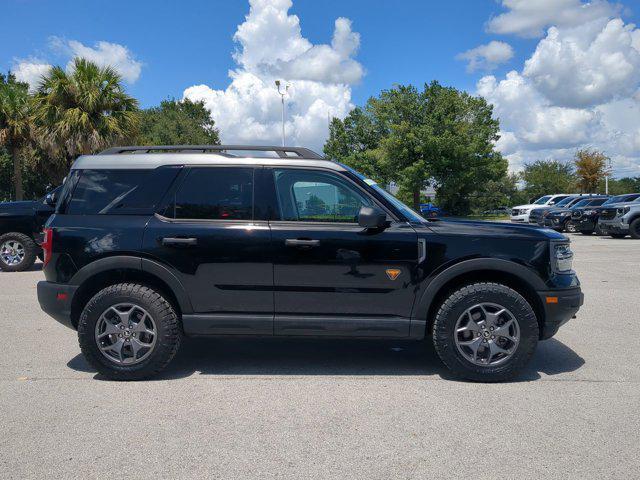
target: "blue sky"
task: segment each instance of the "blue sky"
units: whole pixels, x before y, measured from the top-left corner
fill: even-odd
[[[51,36],[79,41],[89,46],[100,40],[126,45],[144,65],[140,79],[128,88],[146,108],[169,96],[180,98],[185,87],[195,83],[206,83],[215,88],[223,88],[228,82],[227,71],[235,66],[230,54],[236,47],[232,35],[247,13],[249,4],[241,0],[161,2],[148,0],[128,1],[69,1],[3,0],[3,15],[0,19],[0,65],[3,70],[9,70],[15,58],[42,57],[64,64],[66,59],[58,57],[46,47]],[[362,42],[357,58],[365,66],[366,74],[360,83],[352,89],[356,105],[395,83],[421,84],[432,79],[471,91],[481,73],[473,75],[465,74],[465,62],[454,59],[456,55],[496,36],[487,36],[483,30],[484,21],[503,10],[496,2],[478,0],[456,1],[418,1],[396,2],[377,0],[296,0],[290,12],[300,17],[303,33],[313,43],[326,43],[331,37],[335,17],[347,17],[353,21],[353,29],[361,34]],[[518,40],[513,65],[519,64],[535,44],[536,40]],[[508,69],[508,64],[496,72]]]
[[[255,24],[273,17],[261,17],[258,6],[273,3],[290,24],[292,16],[298,16],[301,35],[312,46],[331,44],[336,19],[342,17],[352,21],[345,35],[359,34],[355,48],[350,49],[337,68],[356,68],[355,73],[330,81],[326,71],[317,77],[290,81],[300,89],[291,96],[291,114],[309,119],[313,111],[308,100],[316,91],[330,115],[342,116],[354,105],[361,105],[370,96],[397,83],[420,84],[432,80],[482,94],[497,107],[506,134],[500,147],[516,169],[529,159],[568,156],[579,146],[605,147],[617,160],[621,174],[640,172],[640,130],[620,128],[638,112],[640,85],[640,69],[633,47],[634,30],[630,25],[638,21],[640,1],[625,0],[621,5],[599,0],[588,6],[580,0],[556,0],[557,7],[544,7],[550,0],[540,0],[540,9],[529,12],[523,0],[384,1],[380,0],[294,0],[290,9],[287,0],[255,0]],[[264,88],[271,88],[273,71],[247,65],[232,58],[232,52],[256,51],[256,40],[234,41],[234,35],[249,13],[249,1],[67,1],[3,0],[0,21],[0,70],[16,69],[21,63],[65,65],[81,48],[95,48],[98,41],[122,47],[135,68],[129,75],[126,89],[146,107],[158,104],[163,98],[188,96],[205,100],[223,131],[223,140],[232,140],[247,130],[259,140],[270,140],[277,130],[277,115],[256,120],[255,125],[231,125],[230,112],[239,107],[231,102],[229,70],[234,69],[265,76]],[[575,85],[576,95],[563,98],[548,80],[549,56],[541,46],[564,48],[577,38],[587,47],[597,41],[593,31],[606,28],[606,23],[619,18],[630,40],[607,45],[612,54],[621,53],[633,68],[625,84],[610,79],[618,94],[587,99],[578,95],[585,85]],[[456,58],[458,54],[495,40],[512,52],[490,68],[467,72],[467,62]],[[323,141],[321,125],[291,122],[292,139],[318,147]],[[550,137],[529,124],[535,120],[517,115],[516,109],[536,111],[536,118],[550,119],[550,129],[569,129],[565,136]],[[604,122],[611,131],[594,141],[593,130]],[[525,72],[525,61],[541,50],[533,69]],[[345,83],[347,88],[330,94],[326,87]],[[613,133],[622,135],[618,146],[606,141]],[[232,101],[251,102],[251,95],[237,94]],[[309,80],[326,88],[321,93],[306,85]],[[550,37],[547,29],[558,27],[559,39]],[[514,104],[510,87],[521,93],[521,98]],[[350,94],[348,103],[330,96]],[[489,27],[487,23],[499,16],[502,24]],[[275,22],[272,26],[274,33],[285,27]],[[201,84],[199,91],[184,91]],[[506,76],[513,69],[518,77]],[[521,26],[531,19],[535,25]],[[574,66],[580,70],[579,55]]]

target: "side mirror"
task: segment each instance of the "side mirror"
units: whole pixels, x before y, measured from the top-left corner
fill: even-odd
[[[45,197],[45,202],[47,205],[55,208],[56,207],[57,199],[57,192],[50,192],[52,193],[48,193]]]
[[[358,224],[362,227],[368,229],[379,229],[387,227],[387,218],[386,213],[379,209],[374,207],[363,206],[359,211],[358,216]]]

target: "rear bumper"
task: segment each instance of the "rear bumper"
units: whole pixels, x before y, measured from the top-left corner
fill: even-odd
[[[43,281],[37,283],[37,293],[40,306],[43,311],[60,323],[74,330],[77,328],[73,324],[71,316],[71,306],[73,297],[78,287],[76,286]]]
[[[584,296],[579,287],[573,289],[538,292],[544,308],[545,316],[545,320],[544,325],[540,334],[540,339],[548,339],[555,335],[560,327],[572,318],[573,318],[583,304],[584,300]]]

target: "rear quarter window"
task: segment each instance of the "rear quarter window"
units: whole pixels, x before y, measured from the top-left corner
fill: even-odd
[[[180,168],[175,167],[161,167],[153,170],[83,170],[76,174],[75,187],[65,207],[65,213],[72,215],[111,215],[134,214],[152,214],[156,206],[175,178]]]

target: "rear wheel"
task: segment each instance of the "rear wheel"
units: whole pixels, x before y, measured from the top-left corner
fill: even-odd
[[[100,373],[109,378],[116,380],[137,380],[153,376],[165,368],[175,355],[181,343],[182,332],[179,319],[173,307],[159,292],[143,285],[123,283],[110,286],[97,293],[87,304],[82,312],[78,327],[78,334],[80,347],[88,362]]]
[[[538,323],[532,307],[518,292],[504,285],[492,283],[478,283],[463,287],[450,294],[441,306],[436,315],[433,332],[433,340],[436,351],[444,363],[454,374],[474,381],[495,382],[507,380],[514,376],[527,364],[534,352],[538,341]]]
[[[636,239],[640,239],[640,218],[636,218],[638,219],[633,220],[630,225],[630,234],[632,238]]]
[[[0,236],[0,269],[10,272],[23,271],[29,269],[35,262],[38,247],[30,237],[24,234],[15,232],[11,232]]]

